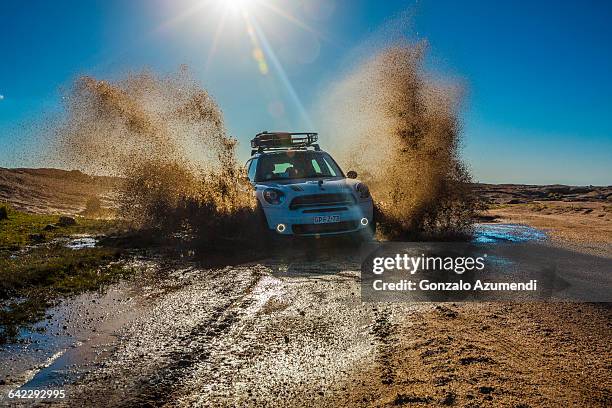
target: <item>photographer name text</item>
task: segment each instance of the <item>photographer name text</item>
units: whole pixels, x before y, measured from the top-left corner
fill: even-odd
[[[527,282],[490,282],[478,280],[472,283],[463,281],[451,282],[432,282],[428,280],[421,280],[417,281],[409,280],[402,280],[394,282],[388,282],[381,280],[374,280],[372,285],[374,290],[379,291],[537,291],[537,280],[531,280]]]

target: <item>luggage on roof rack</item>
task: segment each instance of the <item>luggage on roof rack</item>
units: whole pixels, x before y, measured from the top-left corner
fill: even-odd
[[[274,149],[305,148],[311,146],[315,148],[315,150],[319,150],[319,146],[315,143],[318,139],[318,134],[311,132],[300,132],[296,133],[286,132],[269,132],[265,131],[257,134],[251,141],[251,146],[253,150],[252,154],[266,150]]]

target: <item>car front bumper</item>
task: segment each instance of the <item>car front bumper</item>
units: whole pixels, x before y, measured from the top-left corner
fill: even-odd
[[[286,236],[290,235],[303,236],[323,236],[345,234],[356,232],[367,229],[369,224],[373,221],[373,205],[371,201],[364,201],[348,207],[343,210],[332,210],[328,208],[310,208],[307,210],[290,210],[285,207],[277,207],[269,206],[263,208],[265,214],[269,229],[275,231],[277,234]],[[319,216],[338,216],[338,221],[332,223],[314,224],[314,218]],[[368,224],[365,225],[360,221],[364,218],[368,219]],[[277,227],[281,224],[284,225],[284,229]]]

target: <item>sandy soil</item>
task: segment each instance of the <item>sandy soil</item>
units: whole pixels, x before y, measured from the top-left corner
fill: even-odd
[[[554,241],[573,248],[609,252],[612,241],[612,187],[545,185],[502,185],[476,184],[475,188],[477,193],[490,208],[483,214],[498,222],[507,222],[522,223],[546,230]]]
[[[113,205],[115,199],[111,189],[117,184],[118,180],[110,177],[93,177],[77,171],[68,171],[53,169],[10,169],[0,168],[0,202],[8,203],[18,210],[34,213],[46,213],[75,215],[79,213],[85,209],[85,205],[88,199],[94,197],[99,198],[105,207],[109,207]]]
[[[562,246],[571,248],[581,251],[606,256],[612,256],[612,202],[588,201],[571,202],[565,201],[535,201],[528,204],[511,204],[495,206],[487,211],[487,215],[493,216],[499,222],[527,224],[546,231],[554,242]]]
[[[365,367],[360,380],[351,381],[347,397],[336,400],[346,406],[456,406],[471,407],[484,406],[503,407],[580,406],[608,406],[612,397],[609,360],[610,348],[610,309],[607,305],[545,304],[473,304],[456,305],[448,304],[433,306],[406,316],[398,316],[393,311],[381,322],[378,366]]]

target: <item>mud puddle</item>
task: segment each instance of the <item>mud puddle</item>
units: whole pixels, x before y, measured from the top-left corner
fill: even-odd
[[[476,224],[472,242],[485,249],[488,256],[486,261],[502,276],[519,280],[528,276],[537,280],[543,292],[543,297],[539,300],[586,302],[609,302],[612,283],[609,273],[610,269],[610,261],[608,257],[585,253],[557,245],[545,231],[524,224],[511,224],[484,223]]]
[[[7,256],[12,259],[16,259],[20,257],[28,254],[37,249],[46,248],[57,246],[63,247],[75,250],[78,250],[94,248],[104,236],[93,236],[84,234],[82,235],[73,235],[69,237],[58,237],[46,242],[35,244],[27,245],[15,251],[10,252]]]
[[[71,249],[76,250],[92,248],[96,246],[99,241],[99,238],[86,235],[81,236],[73,236],[63,242],[64,246]]]
[[[45,319],[38,322],[31,327],[22,329],[16,341],[0,347],[0,389],[4,396],[9,389],[40,389],[61,388],[77,380],[85,373],[96,367],[113,349],[116,342],[121,335],[121,330],[137,317],[145,313],[151,305],[155,294],[151,295],[152,288],[144,285],[143,281],[132,280],[119,282],[110,286],[103,291],[83,293],[77,296],[65,299],[59,304],[47,310]],[[145,265],[134,265],[144,269]]]
[[[547,239],[547,235],[545,232],[530,226],[519,224],[491,224],[483,223],[481,224],[476,224],[474,230],[474,236],[472,240],[475,243],[485,244],[506,243],[519,243],[533,241],[543,241]]]
[[[87,293],[64,301],[59,305],[48,310],[46,319],[36,324],[30,329],[22,329],[17,342],[3,347],[0,351],[0,374],[4,379],[7,389],[30,389],[57,388],[76,379],[79,373],[93,363],[114,341],[115,331],[130,320],[132,316],[140,311],[139,307],[130,295],[131,289],[127,284],[119,284],[109,289],[104,295]]]

